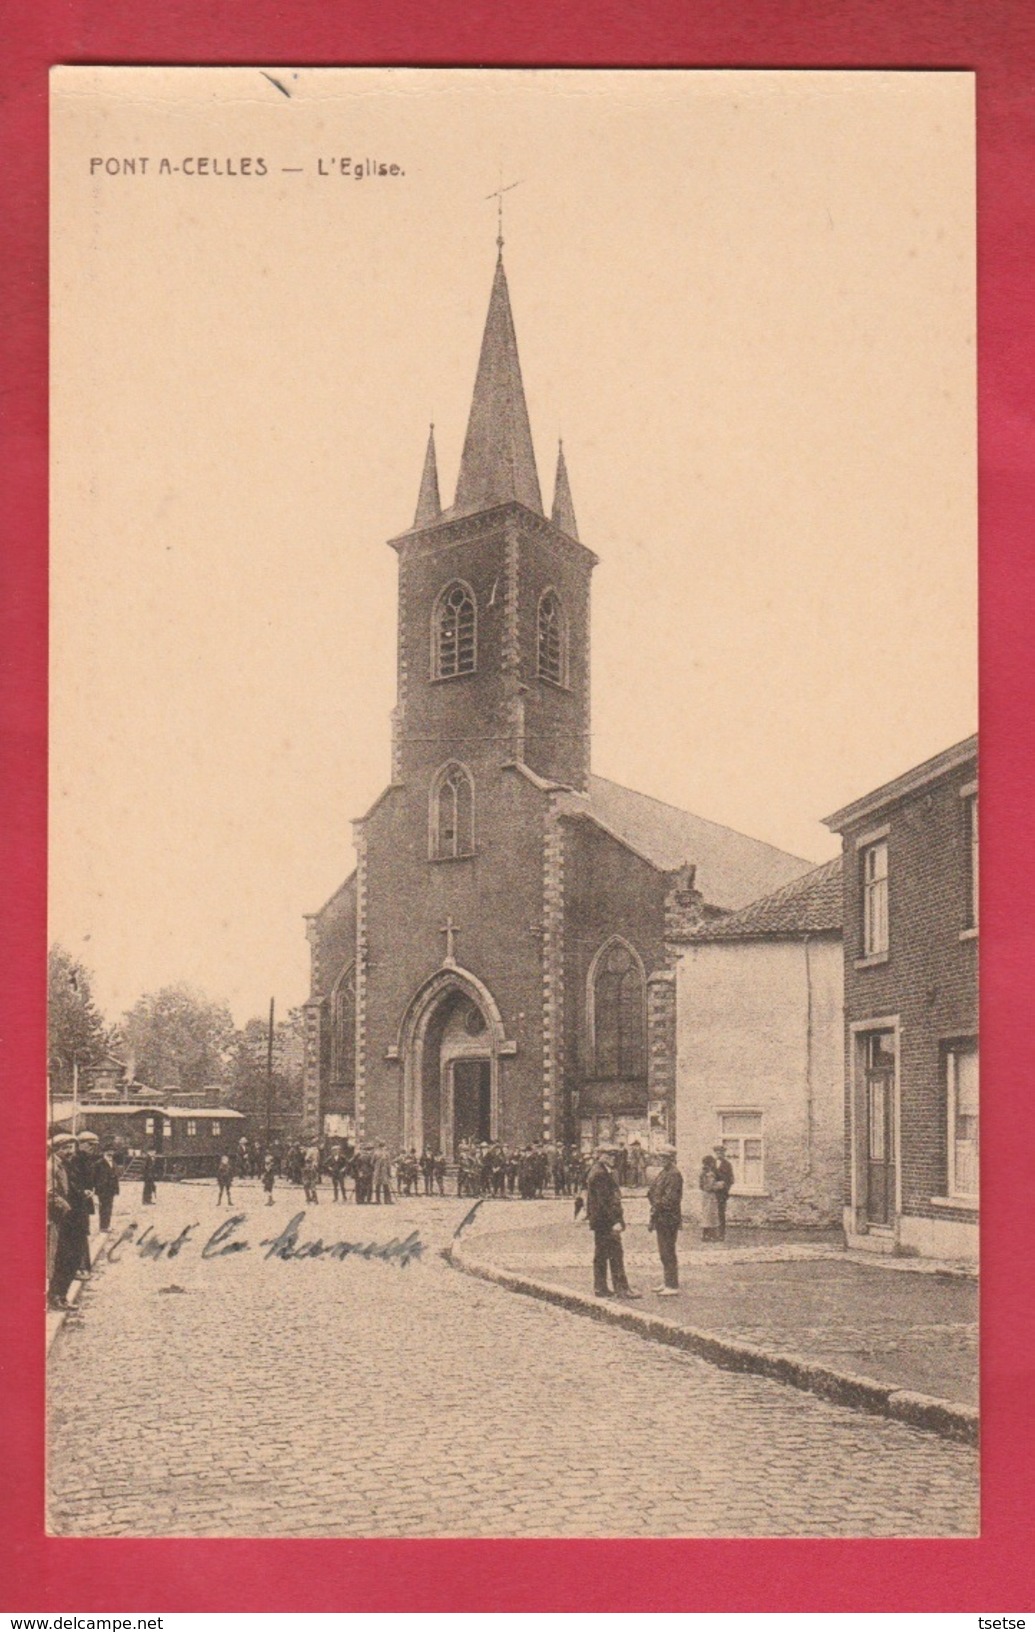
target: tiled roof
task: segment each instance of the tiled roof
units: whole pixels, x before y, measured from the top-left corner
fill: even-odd
[[[789,936],[809,933],[840,932],[843,924],[842,858],[838,856],[772,893],[727,916],[690,931],[688,938],[694,941],[707,941]]]
[[[740,833],[624,787],[603,777],[589,776],[589,813],[643,856],[664,870],[673,870],[688,862],[696,867],[695,885],[707,905],[735,910],[813,870],[815,864]]]

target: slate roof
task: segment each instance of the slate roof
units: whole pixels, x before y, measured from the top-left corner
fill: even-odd
[[[842,859],[839,855],[792,882],[737,911],[689,932],[687,939],[694,941],[707,941],[789,937],[807,934],[841,933],[843,921]]]
[[[451,514],[462,516],[479,512],[514,499],[541,516],[543,509],[507,282],[501,253],[497,262],[457,484],[455,503]]]
[[[636,851],[664,870],[673,870],[688,862],[696,866],[695,885],[708,905],[734,911],[812,871],[816,863],[792,855],[777,848],[596,775],[589,776],[589,813]]]

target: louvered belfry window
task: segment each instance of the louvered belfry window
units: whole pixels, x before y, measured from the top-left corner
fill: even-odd
[[[467,586],[461,583],[455,583],[448,586],[440,595],[437,607],[435,638],[435,678],[448,678],[475,672],[476,666],[476,610],[473,594]]]
[[[539,603],[538,626],[538,675],[559,685],[565,683],[565,647],[563,614],[559,598],[551,589],[543,595]]]

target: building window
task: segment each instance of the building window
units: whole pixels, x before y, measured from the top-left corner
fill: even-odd
[[[603,947],[594,960],[590,977],[592,1028],[592,1053],[595,1077],[599,1079],[629,1079],[645,1076],[645,981],[642,963],[629,944],[615,939]]]
[[[188,1137],[195,1137],[197,1133],[197,1125],[195,1119],[187,1119],[187,1133]]]
[[[888,845],[885,839],[865,847],[861,853],[863,901],[863,957],[885,955],[889,947],[888,898]]]
[[[556,592],[551,589],[544,592],[539,602],[538,617],[538,673],[540,677],[559,685],[567,684],[567,634],[562,605]]]
[[[974,929],[978,927],[979,905],[979,818],[977,793],[966,795],[963,801],[966,853],[965,861],[967,898],[965,927]]]
[[[336,1085],[353,1085],[355,1081],[355,1000],[356,996],[355,965],[351,964],[340,976],[332,995],[331,1036],[331,1082]]]
[[[220,1136],[221,1132],[221,1123],[217,1120],[213,1120],[211,1123],[211,1134],[214,1138]]]
[[[433,859],[457,859],[474,854],[474,791],[471,776],[462,765],[451,763],[438,772],[432,784],[430,807],[430,854]]]
[[[473,591],[463,582],[453,582],[442,591],[436,604],[433,631],[433,676],[442,679],[473,673],[476,668],[476,607]]]
[[[163,1121],[163,1136],[167,1139],[171,1139],[173,1132],[173,1125],[171,1121],[167,1119]]]
[[[152,1116],[145,1118],[145,1132],[148,1137],[153,1136],[155,1131],[155,1120]]]
[[[747,1111],[719,1112],[718,1125],[719,1139],[725,1149],[727,1158],[734,1170],[734,1190],[746,1193],[756,1193],[764,1191],[764,1160],[763,1117],[761,1112]]]
[[[977,1200],[979,1192],[979,1051],[976,1041],[952,1046],[947,1053],[948,1196]]]

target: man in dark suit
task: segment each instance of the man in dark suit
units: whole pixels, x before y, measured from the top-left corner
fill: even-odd
[[[595,1245],[593,1265],[595,1295],[602,1298],[617,1296],[623,1298],[640,1297],[631,1289],[626,1275],[621,1237],[625,1227],[620,1188],[615,1172],[615,1147],[601,1147],[587,1177],[586,1204],[587,1221],[594,1236]],[[608,1288],[608,1271],[609,1267],[614,1293]]]
[[[98,1201],[99,1221],[99,1228],[103,1233],[110,1228],[114,1199],[120,1189],[118,1172],[112,1154],[109,1149],[99,1157],[94,1169],[93,1188]]]
[[[676,1241],[682,1222],[681,1206],[684,1180],[676,1165],[676,1152],[674,1146],[666,1145],[659,1150],[663,1166],[651,1181],[647,1191],[650,1210],[649,1228],[655,1233],[663,1271],[663,1285],[653,1289],[658,1296],[674,1296],[678,1293],[679,1280]]]
[[[52,1140],[51,1184],[48,1209],[50,1219],[57,1229],[56,1251],[48,1291],[48,1306],[53,1310],[67,1308],[67,1294],[88,1250],[89,1216],[89,1198],[74,1169],[76,1142],[72,1135],[60,1134]]]
[[[718,1240],[725,1240],[727,1201],[735,1179],[734,1169],[727,1158],[723,1144],[717,1144],[714,1149],[716,1168],[716,1181],[714,1189],[718,1210]]]

